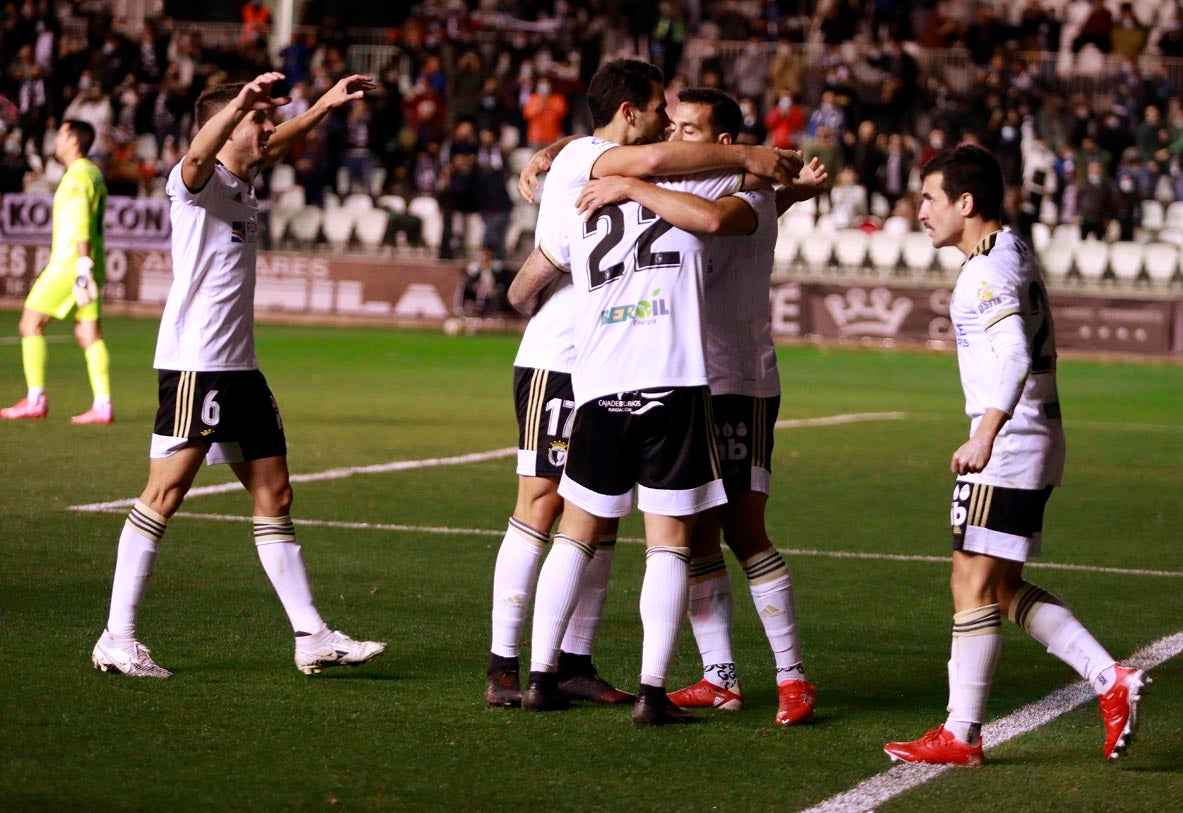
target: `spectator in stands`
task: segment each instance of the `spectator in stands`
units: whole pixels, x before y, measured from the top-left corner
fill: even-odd
[[[779,93],[776,106],[769,110],[764,119],[764,125],[767,130],[771,145],[780,149],[798,149],[798,134],[804,129],[806,122],[804,112],[800,105],[795,104],[793,96],[785,89]]]
[[[24,187],[24,180],[26,175],[31,169],[21,145],[21,135],[15,132],[10,132],[4,137],[3,149],[0,153],[0,195],[4,194],[21,193]]]
[[[770,67],[770,60],[758,38],[753,36],[737,57],[731,71],[731,83],[736,96],[762,99],[766,89],[765,81]]]
[[[1022,191],[1017,221],[1018,231],[1028,242],[1032,242],[1032,225],[1040,219],[1044,198],[1052,199],[1056,191],[1055,154],[1035,128],[1034,121],[1029,118],[1023,122],[1021,129],[1022,169]]]
[[[303,33],[293,32],[291,36],[290,43],[279,51],[280,71],[284,73],[286,81],[291,85],[305,82],[309,76],[311,49],[307,46],[308,39]]]
[[[526,136],[527,142],[532,148],[540,148],[554,142],[563,135],[563,123],[569,109],[566,98],[561,94],[553,91],[550,79],[544,76],[539,79],[522,110],[522,115],[527,124]]]
[[[843,145],[845,163],[850,164],[857,176],[867,189],[868,199],[879,191],[879,175],[885,156],[878,143],[878,136],[875,124],[870,120],[864,120],[859,124],[857,135],[847,132]]]
[[[1062,25],[1052,10],[1044,7],[1040,0],[1027,0],[1019,18],[1018,32],[1023,50],[1032,51],[1059,51]]]
[[[857,228],[868,213],[868,196],[865,188],[859,184],[859,179],[854,169],[848,166],[840,171],[833,187],[830,191],[830,212],[833,225],[838,229]]]
[[[926,16],[920,30],[917,40],[919,45],[924,48],[950,48],[959,40],[961,31],[960,26],[956,19],[952,16],[948,0],[940,0]],[[1034,2],[1038,8],[1038,0],[1029,0],[1029,4]]]
[[[282,121],[288,121],[301,115],[309,109],[311,105],[308,86],[302,81],[297,81],[291,85],[289,93],[289,102],[276,110]]]
[[[79,79],[77,95],[64,111],[63,118],[81,120],[91,124],[95,131],[95,145],[100,145],[108,142],[108,132],[114,118],[113,109],[109,99],[103,92],[101,87],[88,71],[84,71]],[[101,148],[94,157],[101,158]]]
[[[1098,48],[1101,52],[1107,54],[1112,51],[1112,33],[1114,25],[1113,15],[1106,6],[1105,0],[1094,0],[1093,7],[1072,44],[1072,53],[1079,53],[1085,45],[1091,44]]]
[[[17,94],[17,103],[19,110],[19,121],[22,134],[21,139],[21,151],[27,150],[27,144],[31,142],[36,153],[40,155],[51,112],[46,82],[44,76],[44,69],[38,64],[34,63],[27,79],[21,82]]]
[[[348,184],[350,193],[356,192],[369,193],[369,179],[373,169],[374,162],[371,148],[370,117],[367,100],[359,99],[350,103],[345,126],[345,139],[346,149],[344,159],[344,165],[348,173]]]
[[[806,132],[811,138],[816,136],[819,128],[824,127],[837,139],[841,139],[845,131],[845,113],[835,102],[835,93],[829,89],[822,93],[821,102],[811,115],[806,126]]]
[[[513,203],[507,191],[508,174],[504,155],[498,143],[497,135],[492,129],[482,129],[480,133],[477,160],[479,179],[480,211],[484,224],[483,246],[490,250],[496,259],[504,260],[506,251],[506,236]]]
[[[1087,169],[1084,178],[1076,184],[1075,217],[1080,226],[1082,237],[1094,236],[1097,240],[1105,240],[1109,222],[1115,217],[1116,209],[1112,193],[1105,180],[1104,166],[1097,160],[1089,160],[1086,165]]]
[[[1113,192],[1114,208],[1114,216],[1120,228],[1120,241],[1131,241],[1135,239],[1135,229],[1141,221],[1142,213],[1141,197],[1139,193],[1137,172],[1139,160],[1139,154],[1136,148],[1131,147],[1126,152],[1115,174],[1115,188]]]
[[[462,311],[464,315],[483,317],[492,316],[509,310],[505,297],[511,278],[502,260],[494,256],[493,250],[487,246],[483,246],[475,259],[466,264],[464,271],[464,281],[462,291]]]
[[[890,207],[894,207],[897,201],[906,194],[912,161],[910,153],[905,144],[903,136],[897,132],[888,137],[887,147],[879,174],[878,190],[887,200]]]
[[[458,59],[452,75],[452,114],[455,119],[474,118],[478,112],[485,76],[479,55],[473,50],[467,50]]]
[[[442,219],[442,232],[439,253],[439,259],[453,259],[457,252],[456,240],[460,242],[462,252],[466,215],[478,212],[480,203],[480,178],[477,169],[477,149],[468,143],[453,143],[448,162],[441,171],[437,183],[438,198]]]
[[[1159,108],[1154,105],[1149,105],[1145,108],[1142,121],[1138,127],[1135,139],[1136,145],[1142,161],[1159,160],[1164,160],[1168,158],[1167,149],[1170,143],[1169,132],[1162,121]]]
[[[159,152],[166,137],[171,136],[179,142],[181,135],[181,122],[189,108],[185,90],[180,84],[178,67],[170,65],[165,72],[163,80],[152,102],[152,122]]]
[[[1114,53],[1133,59],[1138,57],[1145,48],[1149,35],[1149,31],[1137,18],[1130,3],[1126,2],[1121,5],[1118,19],[1112,27],[1111,36],[1112,47]]]
[[[324,208],[325,190],[331,183],[331,173],[325,138],[325,130],[323,124],[310,131],[300,146],[299,154],[294,163],[296,181],[305,191],[306,205]]]
[[[790,97],[799,96],[803,89],[803,78],[805,70],[805,60],[800,48],[795,48],[787,36],[782,36],[777,45],[775,54],[770,65],[767,78],[767,92],[764,102],[767,108],[777,101],[777,92],[787,93]]]
[[[686,22],[680,0],[664,0],[659,5],[659,14],[651,39],[650,47],[651,61],[662,68],[663,76],[671,77],[676,74],[683,52],[687,30]]]
[[[808,141],[802,152],[806,164],[816,157],[829,172],[826,182],[827,191],[832,187],[836,176],[840,171],[843,165],[842,154],[833,134],[828,127],[822,126],[818,128],[816,136]]]
[[[759,109],[755,100],[748,98],[738,100],[743,121],[735,143],[751,145],[761,145],[765,143],[768,137],[768,133],[759,113]]]
[[[984,65],[988,64],[996,49],[1008,39],[1007,26],[996,18],[993,3],[978,3],[975,21],[965,30],[964,43],[969,52],[972,62],[976,65]]]
[[[248,0],[244,4],[241,11],[242,27],[242,43],[247,44],[265,42],[270,33],[271,11],[261,0]]]

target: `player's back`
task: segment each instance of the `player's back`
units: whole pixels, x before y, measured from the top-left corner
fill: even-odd
[[[706,300],[705,327],[709,383],[713,394],[738,394],[759,397],[772,397],[780,393],[780,382],[771,330],[771,317],[769,295],[778,225],[774,192],[770,190],[735,193],[753,209],[757,219],[756,231],[749,235],[713,237],[707,241],[708,262],[704,282]]]
[[[1052,316],[1043,279],[1031,249],[1007,228],[986,237],[967,261],[957,281],[949,310],[957,333],[960,372],[972,434],[985,411],[996,385],[994,361],[987,330],[1005,318],[1019,316],[1032,356],[1030,373],[1012,417],[1004,425],[995,443],[995,454],[981,478],[985,483],[1000,478],[1012,487],[1033,488],[1059,483],[1064,457],[1064,440],[1056,378],[1056,348]]]

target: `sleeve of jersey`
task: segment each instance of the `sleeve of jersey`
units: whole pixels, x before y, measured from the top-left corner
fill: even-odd
[[[64,217],[61,221],[68,232],[70,243],[73,244],[90,240],[90,232],[91,210],[90,203],[92,190],[85,181],[78,179],[71,179],[68,183],[60,204],[63,210]]]
[[[984,255],[970,259],[962,273],[967,274],[976,290],[976,308],[981,329],[988,331],[995,324],[1008,316],[1021,313],[1021,305],[1017,284],[996,266],[988,256]]]
[[[181,169],[185,159],[183,156],[181,161],[172,170],[166,183],[166,192],[170,197],[183,202],[202,204],[212,187],[217,181],[216,176],[211,176],[202,189],[195,191],[188,188],[184,181]]]
[[[690,192],[710,200],[715,200],[739,192],[742,186],[743,173],[738,171],[723,171],[663,179],[661,185],[676,191]],[[753,202],[746,199],[755,209]]]
[[[548,206],[545,190],[535,229],[535,244],[551,264],[565,273],[570,273],[570,245],[564,230],[562,220],[559,216],[560,195],[553,195]]]
[[[536,245],[552,265],[566,273],[570,273],[570,249],[569,230],[576,219],[573,207],[576,192],[590,180],[592,168],[601,154],[619,145],[596,138],[583,138],[568,144],[556,159],[545,180],[543,195],[536,227]]]

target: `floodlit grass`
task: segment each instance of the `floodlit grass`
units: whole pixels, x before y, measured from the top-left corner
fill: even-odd
[[[370,665],[306,679],[293,668],[289,628],[254,554],[248,523],[181,517],[171,523],[141,615],[140,636],[176,677],[163,683],[100,675],[90,668],[89,651],[104,622],[121,515],[71,512],[69,505],[134,497],[142,486],[155,404],[154,321],[113,318],[107,323],[118,421],[110,427],[72,427],[67,420],[90,401],[81,354],[68,342],[50,344],[50,419],[0,425],[0,620],[7,662],[0,683],[0,808],[6,810],[796,810],[821,801],[889,767],[881,743],[917,735],[943,719],[951,610],[944,563],[791,556],[806,664],[820,694],[816,725],[776,730],[772,658],[736,567],[734,640],[748,708],[739,714],[700,714],[702,723],[670,730],[636,730],[624,709],[582,707],[553,716],[483,708],[491,571],[499,537],[303,526],[300,519],[501,530],[514,499],[513,459],[297,484],[294,514],[322,612],[335,628],[391,642],[387,655]],[[948,551],[949,457],[967,431],[951,355],[794,347],[780,352],[785,390],[781,418],[899,410],[907,420],[780,430],[776,439],[769,529],[782,548],[946,556]],[[510,385],[516,338],[266,326],[259,329],[259,357],[283,411],[293,473],[506,448],[516,444]],[[1064,360],[1059,377],[1069,435],[1068,475],[1047,509],[1046,561],[1182,572],[1183,367]],[[953,772],[881,806],[888,811],[1165,810],[1183,796],[1183,658],[1162,665],[1128,761],[1101,764],[1102,729],[1091,704],[992,751],[985,769]],[[1063,597],[1115,655],[1122,656],[1183,627],[1183,578],[1030,568],[1030,578]],[[596,660],[603,675],[634,687],[641,657],[637,600],[643,563],[640,545],[620,545]],[[988,711],[999,717],[1076,679],[1070,671],[1010,626]],[[245,494],[194,496],[184,512],[250,516]],[[0,401],[22,395],[19,345],[0,343]],[[697,680],[699,663],[687,629],[670,683]],[[231,479],[225,467],[202,471],[197,486]],[[0,312],[0,336],[16,336],[16,314]],[[633,517],[623,534],[640,535]]]

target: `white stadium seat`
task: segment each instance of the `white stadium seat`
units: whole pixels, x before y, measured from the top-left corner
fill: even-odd
[[[1033,247],[1037,253],[1041,253],[1051,243],[1051,230],[1047,224],[1040,222],[1036,222],[1032,224],[1032,237]]]
[[[1157,242],[1146,244],[1143,250],[1143,260],[1147,274],[1152,283],[1160,285],[1168,285],[1173,279],[1178,268],[1180,250],[1179,246],[1168,243]]]
[[[356,234],[360,243],[367,248],[375,249],[383,244],[388,229],[390,214],[385,208],[375,208],[359,213],[356,224]]]
[[[270,183],[272,195],[277,196],[295,187],[296,183],[295,168],[288,164],[279,163],[275,165],[272,171]]]
[[[1183,201],[1174,201],[1168,205],[1165,212],[1164,227],[1175,229],[1183,229]]]
[[[355,219],[355,211],[342,207],[341,208],[326,210],[322,226],[325,238],[332,246],[339,249],[343,248],[348,244],[352,237]]]
[[[407,202],[401,196],[395,195],[384,195],[378,198],[376,202],[378,206],[383,208],[389,212],[401,214],[407,212]]]
[[[908,219],[901,216],[891,216],[884,221],[883,228],[883,232],[891,234],[900,237],[912,231],[912,224]]]
[[[902,251],[905,264],[911,271],[926,272],[931,271],[936,252],[931,239],[927,233],[919,232],[910,232],[903,237]]]
[[[1064,223],[1056,226],[1052,233],[1052,240],[1072,248],[1073,248],[1082,241],[1080,225],[1073,223]]]
[[[1053,241],[1048,243],[1042,251],[1038,252],[1041,266],[1045,274],[1051,279],[1062,280],[1067,277],[1071,270],[1073,263],[1073,250],[1065,244]]]
[[[1141,222],[1141,227],[1145,230],[1152,232],[1156,232],[1164,226],[1165,218],[1164,206],[1156,200],[1149,199],[1141,202],[1142,213]]]
[[[774,250],[774,262],[779,265],[792,265],[797,257],[800,240],[798,234],[791,229],[782,226],[779,230]]]
[[[1093,239],[1078,243],[1073,250],[1075,265],[1083,280],[1092,283],[1100,282],[1108,266],[1109,254],[1109,244]]]
[[[318,207],[312,206],[305,206],[295,213],[289,224],[289,232],[293,239],[305,244],[310,244],[316,241],[319,234],[321,225],[324,218],[324,211]]]
[[[903,246],[904,235],[892,233],[884,230],[871,233],[868,240],[868,253],[872,267],[880,271],[890,272],[895,270],[899,264]]]
[[[957,248],[953,246],[946,246],[937,250],[936,254],[939,268],[944,272],[955,274],[959,272],[966,259],[965,255]]]
[[[345,197],[342,204],[344,208],[348,209],[354,212],[355,214],[372,209],[374,205],[372,198],[368,194],[362,193],[354,193]]]
[[[422,234],[424,242],[430,247],[438,247],[441,241],[443,228],[442,217],[438,203],[434,197],[422,196],[413,199],[408,203],[407,214],[417,217],[422,221]]]
[[[802,261],[813,270],[823,270],[828,267],[833,251],[833,240],[832,233],[823,231],[813,231],[800,242],[800,250]]]
[[[834,241],[834,248],[838,264],[847,270],[861,270],[865,262],[867,255],[868,237],[867,233],[859,229],[843,229],[838,231]]]
[[[1143,263],[1143,245],[1135,242],[1118,241],[1110,244],[1110,265],[1116,279],[1120,282],[1132,282],[1138,279],[1141,274]]]

